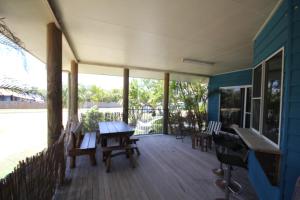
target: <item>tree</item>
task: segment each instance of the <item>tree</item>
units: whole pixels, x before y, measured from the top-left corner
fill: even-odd
[[[97,87],[96,85],[92,85],[89,89],[89,90],[91,94],[91,98],[90,98],[93,103],[96,103],[103,102],[103,101],[105,97],[105,91],[101,88]]]
[[[130,83],[129,94],[129,107],[132,109],[139,109],[146,105],[147,105],[153,108],[153,109],[157,108],[157,106],[161,105],[163,97],[163,85],[162,80],[145,79],[141,79],[137,78],[136,79],[132,79]]]
[[[122,101],[123,93],[122,95],[123,90],[121,89],[112,89],[111,91],[107,91],[106,97],[107,95],[107,102],[120,102]]]
[[[184,109],[188,111],[188,112],[192,112],[196,115],[199,127],[201,127],[203,121],[206,121],[207,113],[207,85],[202,83],[198,81],[188,82],[176,81],[172,81],[170,85],[170,105],[174,107],[175,110],[181,110],[182,108],[180,103],[183,103]]]

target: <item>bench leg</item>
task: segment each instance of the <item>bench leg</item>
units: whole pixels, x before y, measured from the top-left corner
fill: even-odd
[[[195,149],[195,140],[196,140],[195,136],[192,135],[192,148]]]
[[[139,151],[138,147],[135,147],[135,149],[137,153],[138,157],[140,155],[140,151]]]
[[[104,152],[102,152],[102,161],[105,162],[106,160],[106,156]]]
[[[213,138],[209,137],[209,144],[208,145],[210,150],[212,150],[212,139]]]
[[[109,152],[108,154],[107,152],[106,159],[106,172],[110,172],[111,164],[111,152]]]
[[[94,151],[94,153],[90,153],[89,156],[90,157],[91,165],[93,165],[93,166],[97,164],[96,162],[95,153]]]
[[[204,151],[205,140],[206,139],[202,138],[200,140],[201,151]]]
[[[70,159],[70,168],[75,168],[76,166],[76,156],[71,156]]]
[[[101,141],[101,146],[103,147],[107,146],[107,139],[106,138],[102,138]]]
[[[127,152],[127,154],[129,158],[130,162],[132,166],[132,168],[135,168],[135,164],[133,156],[131,152],[131,149],[126,150]]]
[[[201,137],[197,139],[197,144],[196,145],[197,147],[201,147],[201,141],[202,141]]]

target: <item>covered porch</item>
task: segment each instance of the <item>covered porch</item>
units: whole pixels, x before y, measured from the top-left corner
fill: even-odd
[[[122,121],[129,124],[129,83],[130,77],[150,78],[163,80],[162,114],[164,135],[142,136],[138,144],[142,155],[137,158],[137,166],[134,170],[129,167],[125,157],[120,156],[113,159],[113,173],[105,173],[101,158],[101,146],[95,146],[97,166],[90,166],[86,156],[78,157],[76,169],[69,169],[67,156],[66,179],[61,180],[62,186],[55,189],[55,199],[215,199],[225,194],[213,184],[216,178],[210,170],[219,166],[214,150],[203,152],[193,149],[190,138],[186,136],[182,141],[169,134],[170,116],[170,80],[199,81],[207,84],[208,105],[206,122],[222,122],[222,131],[230,129],[249,151],[244,166],[248,170],[239,169],[233,171],[233,177],[239,180],[244,189],[238,198],[247,199],[279,200],[297,198],[294,187],[300,174],[299,155],[299,105],[300,45],[299,0],[293,0],[217,1],[188,1],[175,0],[141,2],[133,1],[57,1],[28,1],[6,0],[0,8],[1,14],[9,27],[24,43],[23,48],[35,55],[47,65],[48,146],[50,150],[59,141],[62,125],[62,72],[68,72],[69,90],[68,121],[78,122],[81,118],[78,114],[78,73],[123,76]],[[233,129],[231,125],[238,120],[238,126]]]

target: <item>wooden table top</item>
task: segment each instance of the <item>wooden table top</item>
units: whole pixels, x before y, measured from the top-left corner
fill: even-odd
[[[280,154],[280,150],[275,146],[270,143],[267,139],[262,136],[255,133],[250,129],[246,128],[240,128],[236,126],[231,127],[233,128],[240,137],[246,144],[249,148],[255,151],[266,153],[276,154]]]
[[[99,122],[99,127],[100,135],[105,136],[109,136],[120,135],[124,134],[127,135],[131,135],[134,133],[134,129],[124,122],[120,121],[113,121],[109,122]]]

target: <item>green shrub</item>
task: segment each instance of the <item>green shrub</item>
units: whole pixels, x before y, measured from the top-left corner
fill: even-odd
[[[151,131],[149,132],[156,133],[162,133],[163,131],[163,118],[160,118],[162,119],[155,120],[151,126]]]
[[[98,124],[100,121],[104,121],[104,115],[103,113],[99,111],[97,107],[93,107],[86,112],[87,113],[82,114],[82,116],[83,128],[85,132],[94,131],[98,130],[99,129]]]

